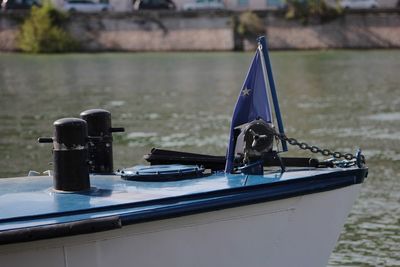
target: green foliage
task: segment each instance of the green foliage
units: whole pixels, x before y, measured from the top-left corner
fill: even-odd
[[[287,6],[288,6],[286,14],[286,19],[296,19],[300,20],[304,24],[308,24],[312,20],[317,21],[322,23],[330,21],[336,18],[341,15],[342,11],[339,6],[335,7],[328,6],[325,0],[287,0]]]
[[[66,52],[76,50],[78,47],[78,43],[63,29],[63,25],[67,18],[67,15],[57,10],[50,4],[47,2],[41,7],[33,6],[29,16],[23,23],[19,34],[18,43],[21,50],[25,52],[36,53],[43,53]]]
[[[240,36],[253,39],[261,35],[265,34],[265,27],[263,21],[254,13],[250,11],[249,11],[242,13],[239,17],[237,28],[237,32]]]

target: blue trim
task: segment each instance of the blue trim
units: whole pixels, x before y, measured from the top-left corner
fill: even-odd
[[[76,212],[65,212],[58,214],[48,214],[40,216],[33,216],[23,217],[23,220],[33,220],[47,218],[54,218],[64,216],[86,213],[88,215],[101,211],[112,211],[116,212],[123,209],[131,209],[139,207],[148,207],[148,210],[137,210],[125,211],[119,215],[105,215],[97,220],[89,219],[85,219],[74,222],[45,225],[10,230],[0,231],[0,244],[4,244],[28,241],[96,232],[119,228],[127,225],[184,216],[188,215],[265,202],[288,198],[332,190],[356,184],[362,183],[367,173],[367,168],[362,169],[354,169],[323,174],[301,179],[286,180],[268,184],[259,184],[255,185],[187,195],[137,203],[131,203],[100,208]],[[2,222],[9,221],[17,221],[21,218],[16,219],[2,220]],[[89,226],[93,223],[93,227]]]
[[[188,204],[190,205],[185,204],[162,208],[149,211],[142,211],[138,213],[124,215],[120,216],[122,225],[126,225],[164,219],[179,217],[200,213],[248,205],[277,200],[315,193],[332,190],[352,185],[354,184],[354,177],[350,176],[351,177],[344,177],[340,182],[328,181],[320,181],[310,186],[309,183],[303,183],[299,185],[273,188],[270,190],[259,190],[240,194],[228,195],[220,198],[201,200]]]
[[[99,212],[116,211],[125,209],[142,208],[152,206],[169,205],[172,203],[197,201],[202,199],[219,198],[227,195],[238,194],[245,192],[249,192],[250,194],[256,190],[261,188],[265,189],[278,187],[282,186],[282,192],[284,192],[287,185],[296,185],[299,183],[308,182],[311,187],[312,183],[320,179],[324,180],[331,179],[340,179],[341,177],[352,176],[358,177],[357,178],[354,183],[362,183],[364,176],[364,172],[368,169],[348,169],[345,171],[341,170],[334,172],[324,173],[298,179],[283,180],[270,183],[257,184],[223,189],[212,191],[208,191],[183,195],[148,200],[137,202],[133,202],[111,205],[68,211],[53,213],[48,213],[24,216],[2,219],[0,219],[0,223],[20,222],[33,220],[55,218],[65,216],[71,216],[85,214],[94,214]],[[255,178],[259,176],[251,176]]]
[[[265,62],[268,79],[270,87],[271,95],[273,101],[275,114],[276,116],[279,132],[280,134],[284,134],[284,128],[279,105],[278,97],[276,91],[275,84],[273,76],[271,63],[270,60],[269,55],[266,38],[262,36],[258,38],[258,42],[261,44]],[[287,145],[286,141],[281,141],[283,151],[288,151]]]

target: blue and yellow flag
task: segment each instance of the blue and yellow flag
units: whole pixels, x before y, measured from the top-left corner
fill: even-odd
[[[225,172],[231,173],[233,169],[235,145],[234,129],[238,126],[252,121],[256,119],[260,118],[267,122],[271,123],[272,121],[271,107],[267,93],[267,84],[264,69],[263,55],[261,49],[258,48],[254,57],[238,98],[233,114],[230,131],[230,137],[226,160]]]

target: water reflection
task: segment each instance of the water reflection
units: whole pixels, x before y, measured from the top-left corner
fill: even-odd
[[[106,108],[112,112],[114,125],[126,127],[126,134],[115,134],[114,158],[116,169],[143,162],[142,155],[148,153],[153,146],[190,151],[223,155],[226,148],[230,118],[236,98],[251,59],[251,54],[229,53],[141,53],[135,54],[80,54],[40,56],[0,54],[0,177],[24,175],[31,169],[41,171],[50,169],[51,154],[49,146],[36,144],[36,137],[52,135],[52,122],[61,117],[78,116],[81,111],[91,108]],[[329,266],[400,266],[400,182],[400,148],[399,144],[400,128],[400,75],[400,50],[384,51],[336,51],[278,52],[271,55],[286,128],[288,134],[306,142],[347,152],[354,152],[360,145],[366,154],[370,170],[369,177],[349,218],[340,240],[330,260]],[[300,151],[293,149],[290,155],[302,155]]]

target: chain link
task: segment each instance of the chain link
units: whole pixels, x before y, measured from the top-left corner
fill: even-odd
[[[332,151],[328,149],[322,149],[317,146],[311,146],[304,142],[300,142],[296,139],[287,137],[285,134],[281,134],[274,131],[272,134],[282,141],[286,141],[287,142],[291,145],[296,146],[303,150],[308,150],[313,153],[319,153],[325,156],[331,156],[336,159],[343,158],[347,160],[357,159],[356,158],[356,156],[350,153],[343,153],[335,151]]]

